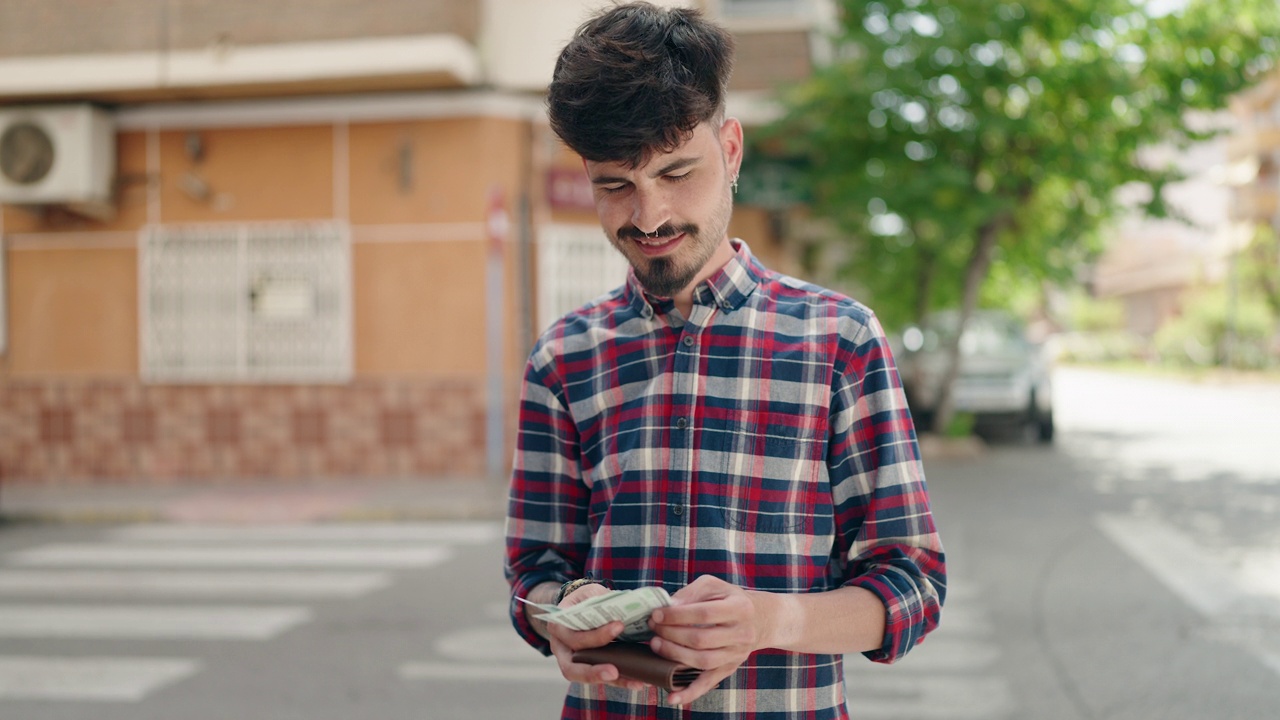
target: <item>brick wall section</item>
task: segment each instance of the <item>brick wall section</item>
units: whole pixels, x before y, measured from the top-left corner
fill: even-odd
[[[151,386],[128,380],[19,380],[0,384],[0,479],[39,482],[144,482],[158,484],[188,480],[447,477],[452,478],[480,477],[484,475],[484,385],[476,380],[361,380],[340,386]]]
[[[249,45],[439,33],[454,34],[474,43],[478,35],[481,3],[468,0],[239,0],[0,0],[0,57],[154,51],[166,46],[171,49],[202,49],[216,42]]]

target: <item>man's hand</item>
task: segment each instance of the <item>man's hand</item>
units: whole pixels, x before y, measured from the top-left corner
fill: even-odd
[[[752,593],[713,576],[703,575],[674,594],[672,606],[655,610],[649,622],[656,635],[649,643],[655,652],[669,659],[705,670],[689,687],[668,695],[667,700],[672,705],[683,705],[693,701],[715,687],[738,668],[753,651],[763,646],[771,626],[771,618],[766,593]]]
[[[537,622],[545,627],[543,634],[548,640],[563,676],[572,682],[589,683],[602,683],[632,690],[642,690],[649,686],[644,682],[621,677],[616,667],[611,664],[592,665],[572,662],[572,654],[578,650],[601,647],[613,641],[624,629],[623,623],[615,621],[593,630],[577,631],[557,624]],[[601,584],[587,584],[573,591],[559,603],[559,607],[568,607],[609,591]]]

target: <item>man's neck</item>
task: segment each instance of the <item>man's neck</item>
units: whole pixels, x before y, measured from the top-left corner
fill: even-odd
[[[690,319],[693,305],[693,294],[698,285],[705,281],[725,266],[737,254],[727,235],[722,240],[713,254],[704,265],[702,269],[687,286],[675,294],[672,298],[676,308],[685,320]]]

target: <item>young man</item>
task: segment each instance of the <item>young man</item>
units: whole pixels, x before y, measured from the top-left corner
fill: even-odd
[[[555,658],[570,685],[564,718],[846,718],[842,654],[862,651],[873,660],[892,663],[936,626],[945,592],[944,558],[929,507],[914,431],[883,331],[869,309],[841,295],[771,272],[726,233],[743,152],[742,127],[724,114],[724,94],[732,63],[732,38],[695,11],[635,3],[614,7],[583,25],[560,55],[548,98],[552,128],[585,162],[603,229],[632,267],[623,287],[557,321],[537,342],[526,369],[507,526],[506,574],[511,584],[513,623],[528,643]],[[652,614],[650,647],[661,656],[705,670],[691,686],[670,694],[619,674],[616,666],[573,663],[573,651],[606,645],[622,631],[620,622],[582,633],[540,621],[515,598],[569,606],[606,591],[603,582],[619,589],[662,586],[675,603]]]

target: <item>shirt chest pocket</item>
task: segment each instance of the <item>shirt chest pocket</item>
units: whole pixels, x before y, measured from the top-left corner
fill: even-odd
[[[723,498],[724,519],[726,528],[762,534],[812,533],[816,513],[830,511],[830,499],[825,462],[825,438],[815,429],[798,424],[794,415],[762,412],[753,413],[727,428],[722,435],[721,459],[725,494]]]

